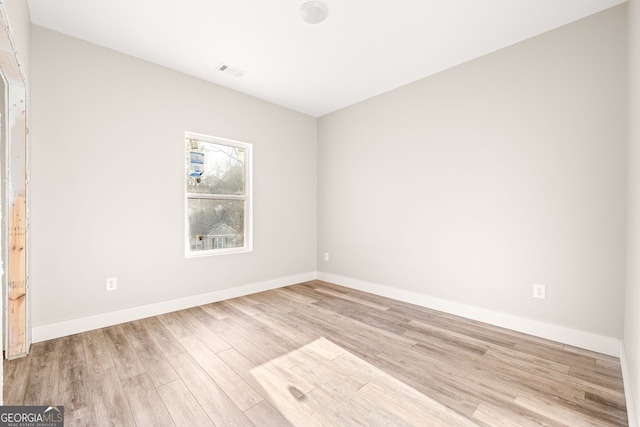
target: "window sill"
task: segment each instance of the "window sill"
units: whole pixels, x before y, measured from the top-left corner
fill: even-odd
[[[203,257],[223,255],[243,253],[252,252],[253,249],[249,247],[243,247],[239,248],[217,249],[213,250],[191,251],[187,251],[185,254],[185,258],[199,258]]]

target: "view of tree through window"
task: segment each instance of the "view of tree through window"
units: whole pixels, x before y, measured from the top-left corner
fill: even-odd
[[[186,202],[187,224],[187,254],[231,252],[251,249],[247,237],[247,216],[249,200],[248,163],[251,148],[248,144],[191,134],[186,135]]]

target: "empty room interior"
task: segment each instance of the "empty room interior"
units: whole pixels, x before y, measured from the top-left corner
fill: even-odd
[[[3,406],[60,407],[67,425],[217,425],[502,425],[637,426],[640,407],[640,0],[402,1],[153,1],[1,0],[0,65],[4,95],[1,107],[2,337],[4,359],[0,372]]]

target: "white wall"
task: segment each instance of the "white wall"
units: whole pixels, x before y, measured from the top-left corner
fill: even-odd
[[[627,276],[624,344],[626,351],[626,359],[630,373],[629,379],[626,383],[627,400],[634,402],[633,406],[636,411],[640,410],[640,76],[640,0],[629,0],[628,4],[629,52],[629,168],[629,190]]]
[[[624,339],[637,408],[640,404],[640,263],[636,262],[640,246],[640,121],[638,115],[640,100],[640,7],[637,0],[629,0],[629,65],[630,99],[629,242],[626,299],[623,292],[625,157],[625,6],[618,7],[325,117],[319,122],[318,270],[613,337],[622,337],[622,300],[626,300]],[[313,271],[316,267],[315,119],[308,117],[34,26],[32,162],[32,250],[33,324],[40,325]],[[252,254],[187,260],[182,255],[182,134],[186,129],[255,143],[256,249]],[[29,26],[26,2],[6,2],[22,62],[29,71]],[[531,283],[546,283],[548,298],[542,301],[531,299]],[[104,290],[104,277],[118,275],[121,290],[107,294]],[[331,253],[331,262],[321,261],[325,250]]]
[[[627,113],[626,104],[626,7],[622,5],[318,119],[319,190],[318,199],[318,267],[321,274],[384,286],[607,337],[623,337]],[[547,300],[532,299],[532,284],[546,284]],[[322,261],[323,252],[330,252],[330,262]]]
[[[36,26],[32,27],[32,113],[31,246],[32,322],[35,327],[76,318],[314,272],[316,271],[316,119]],[[254,251],[250,253],[190,259],[184,258],[184,131],[190,131],[248,142],[254,145]],[[105,292],[105,277],[118,277],[118,292]]]

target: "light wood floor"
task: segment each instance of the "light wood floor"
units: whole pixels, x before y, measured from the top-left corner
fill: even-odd
[[[618,359],[318,281],[306,283],[97,330],[33,345],[29,357],[5,362],[5,405],[64,405],[66,425],[180,426],[235,425],[277,426],[294,425],[306,426],[393,425],[431,426],[472,425],[510,426],[569,425],[627,426],[627,422],[620,366]]]

